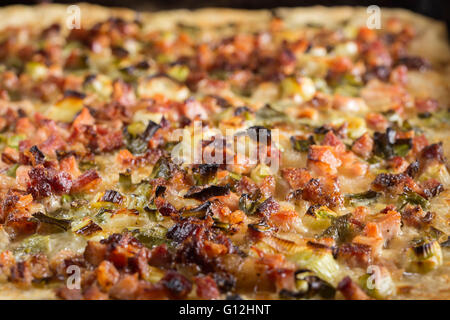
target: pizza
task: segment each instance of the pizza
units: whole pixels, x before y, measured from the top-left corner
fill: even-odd
[[[61,5],[13,6],[0,8],[0,297],[4,299],[450,299],[450,198],[449,48],[444,24],[406,10],[380,9],[380,29],[369,25],[368,19],[376,18],[364,8],[340,7],[283,8],[257,11],[215,9],[138,12],[82,4],[69,7]]]

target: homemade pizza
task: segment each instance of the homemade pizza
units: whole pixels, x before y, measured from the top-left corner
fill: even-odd
[[[337,7],[283,8],[267,11],[247,11],[227,9],[180,10],[150,13],[80,4],[74,8],[61,5],[15,6],[0,8],[0,298],[7,299],[450,299],[450,162],[450,53],[444,24],[404,10],[388,9],[368,13],[366,8]],[[379,13],[379,28],[371,26]]]

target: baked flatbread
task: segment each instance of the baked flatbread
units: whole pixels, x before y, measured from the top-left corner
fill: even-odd
[[[140,12],[81,4],[69,7],[62,5],[12,6],[0,9],[0,297],[4,299],[223,299],[230,296],[251,299],[450,299],[449,258],[449,158],[450,153],[449,76],[450,54],[444,24],[406,10],[380,9],[380,29],[372,29],[376,12],[366,8],[338,7],[284,8],[254,11],[217,9]]]

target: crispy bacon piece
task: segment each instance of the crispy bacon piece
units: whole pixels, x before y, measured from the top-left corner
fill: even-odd
[[[360,137],[356,140],[355,141],[352,146],[352,151],[356,154],[360,156],[365,159],[367,159],[370,155],[372,151],[374,143],[373,140],[367,132],[365,134]]]
[[[38,165],[30,170],[29,173],[30,181],[28,186],[27,191],[32,194],[35,199],[43,198],[49,196],[53,194],[59,195],[67,193],[71,190],[72,185],[72,181],[70,175],[65,172],[61,171],[57,171],[52,168],[46,168],[42,165]]]
[[[70,289],[67,287],[61,287],[63,288],[58,288],[56,291],[56,295],[60,298],[66,300],[83,300],[83,295],[80,289]]]
[[[169,251],[166,244],[164,244],[153,248],[149,254],[148,261],[149,265],[151,265],[157,267],[165,267],[167,268],[171,263],[173,259],[172,255]]]
[[[437,143],[435,144],[429,145],[423,148],[421,151],[419,158],[422,167],[426,167],[432,164],[433,163],[445,163],[444,156],[443,147],[442,143]]]
[[[93,285],[88,288],[87,288],[83,294],[83,298],[86,300],[106,300],[109,298],[108,294],[105,293],[101,291],[100,290],[97,285]]]
[[[109,291],[110,296],[115,299],[126,300],[135,299],[139,288],[139,282],[137,273],[131,275],[129,274],[124,274],[119,280],[119,281],[114,284]]]
[[[342,280],[339,283],[337,288],[344,296],[347,300],[370,300],[369,296],[356,284],[352,281],[350,277],[347,276]]]
[[[259,205],[255,212],[257,214],[266,218],[266,219],[270,218],[271,215],[276,213],[280,209],[280,205],[278,203],[273,197],[269,197],[269,198]]]
[[[14,256],[12,252],[8,250],[7,250],[0,253],[0,279],[5,280],[10,277],[11,273],[11,269],[15,264],[15,260]]]
[[[366,115],[366,122],[368,127],[374,130],[380,132],[385,132],[388,126],[388,122],[386,118],[382,115],[378,113],[370,113]]]
[[[325,135],[325,136],[321,144],[325,146],[329,146],[334,147],[335,152],[340,153],[344,152],[346,149],[345,144],[337,137],[333,131],[328,131]]]
[[[281,170],[282,175],[284,178],[289,184],[291,188],[295,190],[302,189],[304,188],[311,179],[312,177],[311,175],[306,168],[285,168]]]
[[[195,283],[197,287],[196,291],[197,295],[200,299],[206,299],[210,300],[213,299],[217,299],[220,297],[220,293],[216,283],[212,277],[208,276],[204,276],[202,277],[196,277],[195,279]]]
[[[60,169],[65,172],[69,174],[73,180],[77,178],[77,177],[81,175],[81,173],[78,167],[78,163],[73,155],[71,155],[60,160],[59,165],[60,163]]]
[[[31,284],[33,278],[30,266],[28,262],[26,261],[20,261],[15,264],[11,269],[11,280],[18,285],[25,287],[29,287]]]
[[[337,172],[337,168],[341,166],[342,162],[337,156],[333,147],[328,146],[324,146],[310,145],[308,153],[307,167],[317,174],[319,175],[336,174]]]
[[[216,259],[221,256],[233,252],[233,247],[231,241],[224,234],[216,232],[213,228],[213,220],[210,218],[203,220],[191,217],[184,219],[175,224],[167,233],[167,237],[181,244],[178,247],[175,260],[181,263],[196,263],[203,271],[210,272],[217,268]]]
[[[327,206],[332,207],[336,207],[341,205],[343,201],[337,182],[334,178],[328,177],[329,178],[311,179],[306,185],[302,192],[302,196],[303,200],[309,201],[314,204],[318,204]]]
[[[189,294],[192,289],[192,283],[185,277],[179,273],[175,271],[169,270],[166,274],[161,280],[162,286],[166,289],[168,294],[171,299],[184,299]]]
[[[274,225],[283,231],[289,231],[292,226],[299,220],[299,216],[297,212],[294,210],[282,210],[284,211],[279,211],[275,213],[270,216],[270,224]]]
[[[92,241],[88,241],[87,245],[84,252],[84,259],[89,263],[92,265],[96,266],[98,265],[105,259],[107,251],[107,246],[104,244],[98,242]]]
[[[415,100],[415,104],[416,110],[420,113],[432,113],[438,110],[439,109],[439,105],[437,100],[429,98],[427,99],[417,99]]]
[[[113,92],[112,97],[113,101],[116,101],[122,105],[126,107],[132,106],[136,103],[136,99],[133,88],[128,84],[124,82],[121,80],[116,80],[113,84]]]
[[[359,267],[367,267],[371,263],[372,259],[371,255],[372,253],[371,247],[365,244],[357,243],[345,243],[338,248],[337,253],[337,257],[352,267],[358,266]]]
[[[37,222],[31,219],[31,214],[29,208],[34,198],[29,194],[22,196],[13,193],[9,193],[5,199],[2,205],[2,214],[5,221],[5,229],[9,234],[13,238],[19,235],[26,235],[35,232],[37,226]]]
[[[424,212],[420,206],[407,206],[401,214],[402,222],[406,225],[414,227],[418,229],[423,229],[428,227],[436,215],[432,212]]]
[[[97,281],[101,288],[105,291],[106,291],[110,288],[119,280],[119,276],[120,276],[118,271],[112,263],[106,260],[105,260],[100,263],[96,270]]]
[[[401,221],[401,214],[394,210],[390,210],[376,217],[374,221],[378,226],[382,235],[384,240],[388,241],[395,237],[400,233]]]
[[[443,191],[444,191],[444,187],[443,186],[440,182],[435,179],[430,179],[422,183],[420,187],[421,187],[426,198],[431,198],[436,196]]]
[[[95,169],[90,169],[79,176],[73,183],[71,187],[70,192],[74,193],[79,192],[85,191],[94,188],[101,181],[101,177],[100,177]]]
[[[135,256],[140,250],[143,246],[138,240],[133,237],[128,233],[123,234],[114,234],[110,236],[106,239],[101,240],[100,243],[107,246],[105,255],[105,259],[112,262],[116,268],[121,269],[126,267],[129,263],[129,259]]]
[[[35,254],[37,255],[32,255],[28,260],[30,266],[32,277],[35,279],[44,279],[48,278],[52,275],[47,257],[43,254]]]
[[[375,179],[372,183],[372,186],[375,191],[383,191],[392,194],[399,194],[403,192],[407,188],[414,191],[421,193],[420,189],[411,177],[403,173],[396,174],[386,173],[380,173]]]

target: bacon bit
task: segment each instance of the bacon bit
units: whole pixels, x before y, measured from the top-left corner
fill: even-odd
[[[301,109],[296,108],[296,114],[295,114],[297,118],[303,118],[312,119],[316,119],[318,116],[318,112],[317,110],[313,108],[306,107]]]
[[[274,176],[270,176],[272,175],[264,177],[264,178],[260,184],[260,190],[263,196],[265,197],[269,197],[273,195],[275,191],[276,184]]]
[[[398,59],[397,64],[401,65],[405,65],[408,69],[422,71],[424,71],[430,68],[431,66],[429,61],[422,57],[414,56],[403,56]]]
[[[86,300],[106,300],[109,298],[108,294],[105,293],[100,291],[100,290],[95,284],[90,287],[84,292],[83,297]]]
[[[408,69],[406,66],[402,65],[400,65],[393,69],[390,75],[389,81],[395,84],[406,85],[407,81],[408,81],[408,77],[407,72],[408,74]]]
[[[374,144],[373,140],[367,132],[365,134],[360,137],[356,140],[355,141],[352,146],[352,151],[356,154],[360,156],[365,159],[369,158],[371,154],[373,148],[373,144]]]
[[[87,245],[84,252],[84,259],[89,263],[94,266],[98,266],[105,258],[107,250],[107,246],[98,242],[92,241],[88,241]]]
[[[67,277],[67,268],[71,265],[76,265],[80,267],[85,267],[85,262],[80,255],[70,250],[64,249],[55,254],[50,261],[50,267],[52,272],[59,278],[63,278]]]
[[[329,146],[334,147],[334,148],[337,153],[345,152],[346,148],[344,143],[332,132],[334,131],[328,131],[325,135],[325,136],[321,144],[324,146]]]
[[[379,228],[384,240],[387,242],[395,237],[400,233],[401,223],[401,216],[398,212],[393,210],[389,210],[388,212],[377,217],[374,221]]]
[[[230,210],[228,210],[234,211],[239,209],[239,197],[236,193],[232,192],[225,196],[218,196],[211,198],[211,201],[215,200],[214,199],[218,200],[225,206]]]
[[[391,67],[392,63],[392,59],[387,48],[386,47],[380,40],[375,40],[374,42],[370,43],[365,53],[365,59],[366,63],[372,66],[380,66]]]
[[[44,153],[51,156],[55,157],[56,155],[56,150],[58,150],[66,146],[66,142],[58,135],[59,136],[53,135],[52,134],[49,138],[39,145],[39,147],[42,151]]]
[[[207,119],[208,115],[206,110],[200,102],[191,99],[187,99],[184,103],[179,105],[180,110],[180,114],[185,116],[186,117],[191,120],[200,119]]]
[[[148,262],[148,258],[150,253],[149,249],[145,248],[143,248],[139,250],[139,251],[136,255],[130,258],[128,262],[130,268],[133,272],[136,271],[138,272],[140,277],[144,279],[148,279],[149,276],[151,271]]]
[[[371,259],[372,250],[371,246],[362,243],[354,242],[352,243],[346,243],[342,245],[338,248],[337,255],[338,258],[346,263],[351,267],[366,267],[371,264],[372,257]]]
[[[117,158],[117,162],[121,164],[122,166],[126,166],[133,162],[133,161],[135,158],[131,152],[127,149],[121,149],[118,153]]]
[[[196,59],[197,64],[201,69],[206,70],[207,70],[213,65],[214,61],[214,56],[212,51],[210,47],[206,44],[200,44],[196,50],[197,54]]]
[[[74,120],[72,126],[74,128],[80,128],[83,126],[91,126],[95,124],[95,120],[90,113],[88,109],[89,108],[83,108],[81,112],[79,114]]]
[[[105,260],[100,263],[96,270],[97,283],[98,282],[102,289],[102,290],[106,291],[110,288],[119,280],[119,276],[120,276],[118,271],[111,262]]]
[[[432,164],[437,162],[440,163],[445,163],[443,149],[442,143],[436,143],[438,144],[434,144],[424,147],[421,151],[419,159],[420,159],[421,167],[426,167]]]
[[[131,275],[127,274],[123,275],[117,283],[109,290],[109,294],[112,298],[122,300],[128,300],[135,299],[137,295],[139,287],[138,273],[136,273]]]
[[[66,300],[83,300],[83,296],[81,290],[79,289],[70,289],[66,287],[61,287],[63,288],[58,288],[56,291],[56,295],[60,298]]]
[[[9,278],[11,274],[11,269],[15,264],[15,260],[14,256],[12,252],[8,250],[7,250],[0,253],[0,279],[5,280],[7,280],[4,278]]]
[[[369,128],[374,130],[377,131],[382,132],[386,131],[386,130],[388,126],[388,122],[384,116],[378,113],[370,113],[366,115],[366,123]]]
[[[33,280],[32,275],[30,267],[28,262],[26,261],[20,261],[22,262],[17,262],[11,269],[11,281],[16,284],[22,287],[27,287],[31,286],[32,278]]]
[[[289,184],[291,188],[292,189],[296,190],[301,189],[303,189],[312,178],[311,174],[309,173],[307,169],[303,168],[285,168],[281,170],[281,172],[283,177]]]
[[[31,137],[35,131],[36,130],[34,126],[28,118],[24,117],[18,119],[16,125],[15,129],[17,134],[21,134]]]
[[[369,212],[368,208],[363,206],[358,206],[360,207],[356,207],[352,214],[352,222],[359,225],[362,225],[365,220],[365,219],[369,213]],[[355,223],[356,222],[358,223]]]
[[[367,27],[362,27],[360,28],[359,28],[357,36],[358,41],[365,42],[369,43],[374,41],[377,39],[377,35],[375,31],[376,30],[370,29]]]
[[[128,233],[123,234],[114,234],[110,236],[106,239],[101,240],[100,243],[107,245],[106,256],[106,260],[112,262],[116,268],[121,269],[126,267],[129,263],[129,259],[135,256],[143,246],[143,245]]]
[[[49,263],[47,257],[43,254],[35,254],[37,255],[32,255],[27,261],[29,262],[31,270],[32,277],[35,279],[45,279],[50,277],[51,276],[51,272],[49,267]]]
[[[338,285],[337,290],[341,292],[347,300],[371,300],[369,296],[356,284],[352,281],[350,277],[346,276],[344,279],[340,281]]]
[[[418,154],[429,144],[427,139],[424,134],[419,136],[415,136],[412,141],[412,149],[414,154]]]
[[[19,152],[15,149],[9,147],[5,147],[2,154],[1,155],[1,160],[6,164],[14,164],[19,162]]]
[[[337,174],[337,168],[343,163],[339,159],[335,153],[334,148],[328,146],[324,146],[310,145],[308,153],[307,167],[313,170],[317,175]]]
[[[438,180],[434,179],[430,179],[421,184],[423,191],[423,192],[426,196],[426,198],[431,198],[436,196],[440,193],[444,191],[444,187],[443,186]]]
[[[280,206],[277,201],[272,198],[274,197],[269,197],[269,198],[259,205],[255,212],[255,213],[268,219],[273,214],[274,214],[279,211],[280,207]]]
[[[168,267],[172,261],[172,257],[171,253],[167,250],[167,245],[163,244],[152,249],[149,255],[148,260],[149,265],[157,267]]]
[[[141,281],[140,280],[138,289],[136,295],[136,299],[139,300],[165,300],[169,299],[168,290],[163,286],[161,282],[159,282],[155,284],[151,284],[147,282]]]
[[[236,188],[238,193],[241,194],[245,194],[243,193],[250,194],[254,194],[258,189],[258,187],[255,182],[248,177],[247,176],[243,176],[241,180],[239,182],[237,187]]]
[[[80,289],[70,289],[66,287],[61,287],[63,288],[58,288],[56,291],[56,296],[62,299],[67,300],[83,300],[83,294],[82,294]]]
[[[168,271],[161,281],[161,283],[166,290],[167,290],[168,294],[171,299],[185,299],[192,289],[192,285],[190,281],[185,277],[179,273],[175,271]]]
[[[97,127],[96,129],[98,136],[97,134],[95,142],[100,152],[109,152],[117,149],[123,146],[123,135],[122,131],[109,131],[99,127]]]
[[[112,100],[117,102],[122,105],[126,107],[129,107],[136,104],[136,99],[133,88],[128,84],[121,80],[117,80],[113,82],[113,87]]]
[[[279,211],[271,215],[269,222],[277,227],[282,231],[289,231],[296,224],[299,219],[298,213],[294,210],[286,210],[284,211]]]
[[[197,295],[200,299],[207,299],[209,300],[213,299],[217,299],[220,297],[220,293],[216,283],[210,276],[204,276],[202,277],[196,277],[194,281],[197,287],[196,291]]]
[[[382,237],[378,227],[375,223],[368,223],[364,231],[367,235],[358,235],[353,239],[352,243],[359,245],[368,247],[370,250],[370,255],[371,255],[368,259],[358,260],[356,261],[355,266],[367,267],[371,260],[376,257],[380,254],[382,249],[385,242]]]
[[[27,191],[32,194],[35,199],[39,199],[55,194],[59,195],[64,194],[69,192],[72,185],[72,181],[70,175],[65,172],[59,172],[52,168],[46,168],[41,165],[33,168],[29,171],[29,175],[30,181],[28,185]]]
[[[373,186],[374,191],[382,191],[393,194],[399,194],[403,192],[407,188],[416,192],[422,193],[419,187],[412,178],[407,175],[403,173],[396,174],[386,173],[380,173],[375,179],[372,183],[372,188]]]
[[[340,206],[343,202],[342,196],[340,194],[339,186],[335,178],[328,177],[328,178],[311,179],[305,187],[302,192],[302,196],[303,200],[309,201],[314,204],[318,204],[323,205],[330,207],[335,207]]]
[[[330,65],[329,67],[331,72],[333,73],[342,74],[352,69],[353,63],[351,59],[347,57],[344,57],[340,56],[335,58],[334,58],[330,61]]]
[[[95,188],[101,181],[101,177],[100,177],[95,169],[90,169],[82,174],[74,181],[71,189],[70,190],[71,193],[76,193],[91,190]]]
[[[397,173],[404,172],[407,168],[409,164],[408,163],[403,157],[398,156],[394,156],[394,157],[388,160],[388,167],[394,169],[394,172]]]
[[[144,154],[139,156],[135,156],[130,153],[127,149],[121,149],[117,157],[117,161],[125,167],[133,168],[134,167],[138,167],[147,164],[152,165],[156,164],[159,159],[163,153],[161,149],[155,149],[149,150]]]
[[[424,212],[420,206],[411,207],[413,206],[407,206],[401,214],[402,218],[402,222],[406,225],[419,229],[423,229],[428,227],[434,218],[435,214],[431,212]]]
[[[71,176],[72,180],[76,180],[81,174],[81,172],[78,167],[78,164],[74,156],[70,156],[64,158],[59,162],[61,170],[67,173]]]

